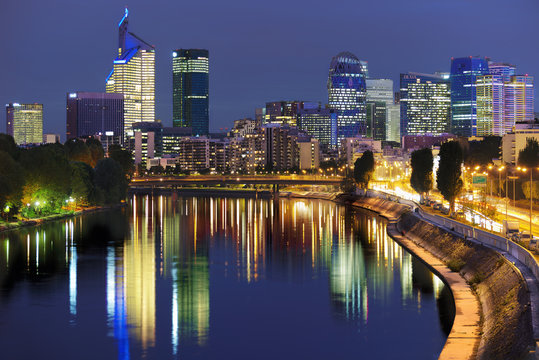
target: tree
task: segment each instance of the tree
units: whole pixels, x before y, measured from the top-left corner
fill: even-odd
[[[533,199],[539,199],[539,181],[533,181],[533,184],[531,188],[532,190]],[[530,199],[530,181],[527,181],[522,183],[522,189],[526,199]]]
[[[134,165],[134,161],[132,156],[130,152],[121,148],[121,146],[117,145],[110,145],[108,151],[108,156],[118,162],[122,168],[124,173],[129,180],[132,177],[135,169]]]
[[[103,147],[101,143],[98,139],[92,138],[90,138],[86,140],[86,146],[88,147],[90,154],[91,162],[90,166],[93,168],[95,167],[98,161],[104,158],[104,152]]]
[[[20,161],[25,173],[26,182],[23,188],[23,203],[38,207],[40,213],[55,212],[59,210],[64,204],[69,195],[71,187],[71,176],[72,170],[61,144],[49,144],[25,150],[21,152]]]
[[[99,195],[99,202],[106,204],[112,204],[120,202],[121,200],[125,198],[127,189],[127,179],[124,174],[122,168],[118,162],[111,158],[105,158],[98,162],[95,169],[95,185]]]
[[[84,141],[74,138],[66,141],[64,145],[67,157],[70,161],[74,161],[83,162],[93,167],[92,162],[92,156],[90,150]]]
[[[6,134],[0,133],[0,151],[3,151],[10,155],[14,160],[18,160],[19,154],[19,149],[12,136]]]
[[[526,145],[524,149],[519,152],[518,160],[518,164],[525,167],[530,169],[535,168],[539,165],[539,144],[537,140],[533,138],[527,138]]]
[[[374,162],[374,157],[372,151],[368,150],[363,153],[361,157],[356,160],[354,164],[354,178],[360,188],[367,189],[369,183],[373,176],[375,163]]]
[[[22,195],[22,190],[24,182],[24,177],[22,168],[6,151],[0,151],[0,211],[4,216],[8,217],[10,213],[14,213],[18,207],[20,207]]]
[[[72,170],[71,187],[71,197],[78,203],[85,205],[89,204],[94,203],[95,199],[94,178],[94,172],[93,168],[89,165],[85,163],[81,162],[72,162],[71,165]]]
[[[492,159],[499,158],[500,155],[501,137],[495,136],[486,136],[480,141],[470,141],[468,144],[468,150],[465,155],[464,153],[466,165],[467,164],[471,166],[480,165],[487,165],[492,163]]]
[[[450,202],[450,214],[454,214],[454,207],[456,199],[462,190],[463,186],[463,182],[461,178],[461,169],[463,161],[463,156],[461,148],[458,142],[454,141],[442,143],[439,154],[440,158],[439,167],[437,173],[437,186],[446,201]]]
[[[412,152],[411,159],[411,163],[412,171],[410,181],[411,186],[416,192],[420,194],[422,198],[429,193],[433,186],[433,157],[431,149],[427,148],[426,148]]]

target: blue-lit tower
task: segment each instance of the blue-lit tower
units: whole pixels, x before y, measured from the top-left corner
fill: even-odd
[[[477,109],[476,80],[478,76],[484,75],[489,73],[488,59],[476,57],[470,57],[460,58],[452,58],[451,63],[450,83],[451,85],[451,132],[456,135],[468,137],[477,135]]]
[[[124,94],[124,131],[126,134],[132,130],[133,124],[143,121],[155,121],[155,48],[128,30],[129,13],[127,7],[123,16],[118,25],[119,29],[119,39],[117,56],[113,62],[113,68],[106,80],[106,93]]]
[[[354,55],[348,52],[342,52],[333,57],[330,65],[328,81],[327,85],[328,89],[328,98],[329,108],[335,111],[337,115],[337,140],[339,141],[347,137],[351,137],[359,135],[366,135],[367,130],[366,119],[366,84],[365,80],[366,76],[360,60]]]

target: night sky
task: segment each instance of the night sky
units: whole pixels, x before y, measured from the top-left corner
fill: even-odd
[[[177,48],[205,48],[210,50],[210,130],[215,131],[232,125],[233,120],[247,116],[254,117],[254,108],[263,106],[266,101],[285,100],[310,100],[327,102],[326,80],[331,57],[341,51],[349,51],[368,61],[371,78],[393,78],[397,91],[399,73],[411,71],[420,72],[449,71],[451,57],[478,55],[516,64],[518,73],[539,74],[539,47],[534,39],[539,32],[539,2],[535,0],[342,0],[338,1],[250,0],[230,1],[94,0],[1,0],[0,38],[3,50],[0,59],[0,101],[2,105],[11,102],[44,103],[44,132],[58,133],[65,139],[65,93],[72,91],[105,91],[105,81],[117,51],[118,23],[127,4],[130,12],[129,30],[156,47],[156,117],[169,127],[172,122],[172,78],[171,51]],[[5,109],[0,122],[0,131],[5,131]]]

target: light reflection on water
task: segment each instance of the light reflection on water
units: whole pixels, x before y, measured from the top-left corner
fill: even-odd
[[[67,307],[67,328],[59,320],[54,329],[59,335],[70,330],[101,332],[102,348],[94,350],[102,358],[169,358],[190,357],[201,358],[230,355],[240,358],[252,356],[249,346],[286,343],[274,334],[261,340],[255,335],[260,329],[241,330],[253,320],[247,314],[252,308],[263,315],[256,325],[286,332],[286,321],[271,325],[274,318],[263,316],[267,309],[256,306],[272,298],[283,319],[294,319],[299,310],[287,309],[287,304],[301,303],[308,311],[294,346],[300,346],[303,336],[316,343],[301,354],[324,359],[324,351],[345,355],[361,349],[367,353],[378,350],[394,327],[408,325],[419,338],[422,333],[431,337],[414,348],[420,358],[437,358],[452,323],[451,298],[443,283],[387,236],[385,221],[329,202],[304,200],[283,200],[277,201],[230,198],[186,198],[173,196],[134,196],[127,210],[88,215],[0,235],[5,251],[0,252],[0,268],[1,302],[7,305],[0,313],[0,344],[3,349],[10,339],[7,330],[13,325],[5,314],[22,311],[14,304],[29,295],[20,291],[21,287],[36,288],[36,282],[53,282],[59,286],[48,285],[59,298],[65,290]],[[404,343],[418,341],[407,334],[398,333]],[[94,284],[102,271],[103,284],[95,288]],[[257,353],[257,357],[275,357],[269,352]],[[96,320],[90,325],[85,318],[90,316]],[[262,298],[255,289],[265,289]],[[99,329],[99,318],[107,331]],[[102,306],[88,307],[88,301]],[[326,334],[316,342],[317,333]],[[42,301],[39,294],[32,301]],[[319,332],[311,323],[323,328]],[[62,318],[60,309],[55,318]],[[37,332],[43,325],[35,324]],[[53,304],[61,309],[57,299]]]

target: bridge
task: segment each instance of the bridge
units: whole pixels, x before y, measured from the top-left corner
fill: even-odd
[[[176,188],[186,186],[193,186],[238,185],[272,185],[274,193],[278,191],[280,186],[303,185],[328,185],[339,186],[342,181],[342,177],[332,176],[304,175],[286,175],[282,176],[276,175],[259,176],[245,175],[196,175],[194,176],[175,176],[149,177],[133,178],[130,184],[130,189],[135,189]]]

